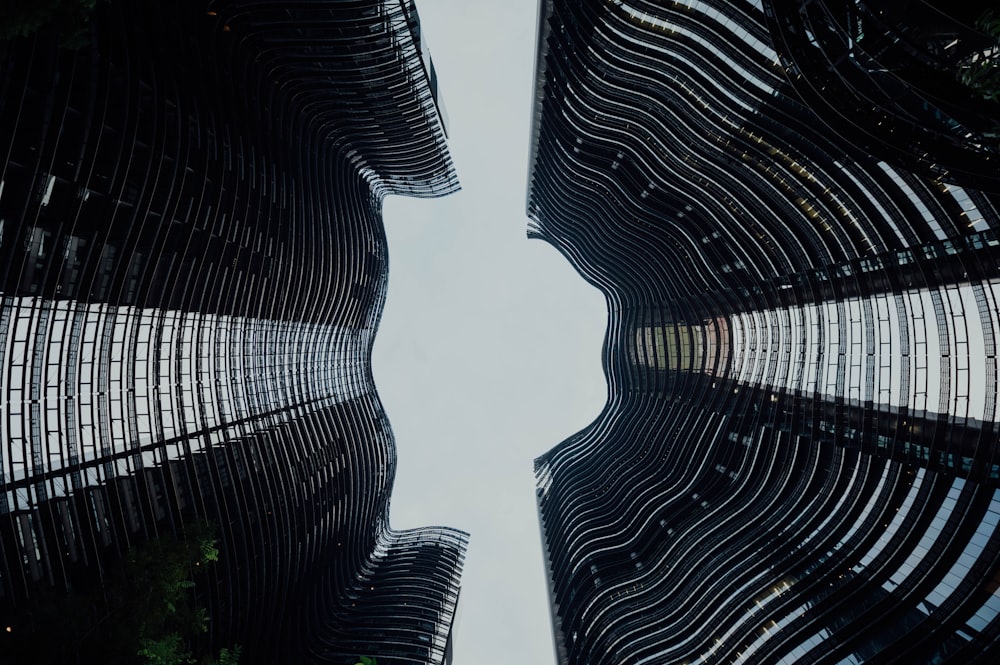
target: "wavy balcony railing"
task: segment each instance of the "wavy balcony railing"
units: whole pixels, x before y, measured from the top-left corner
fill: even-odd
[[[996,444],[998,210],[994,193],[947,183],[899,160],[874,154],[850,133],[830,134],[798,87],[811,85],[807,68],[792,82],[772,39],[771,23],[759,2],[569,2],[542,1],[527,205],[531,236],[548,241],[608,297],[609,323],[604,362],[612,393],[595,423],[536,459],[539,511],[548,566],[557,658],[560,663],[770,662],[992,662],[1000,648],[1000,602],[993,581],[1000,569],[1000,450]],[[826,101],[850,106],[849,95]],[[990,177],[970,162],[968,172]]]
[[[366,652],[387,663],[444,662],[467,536],[441,527],[396,533],[388,527],[388,500],[395,469],[395,444],[371,377],[370,350],[385,297],[388,259],[380,209],[385,195],[439,196],[458,189],[432,84],[416,42],[420,30],[411,2],[346,2],[98,3],[87,48],[61,51],[51,33],[0,45],[0,342],[3,374],[0,385],[0,615],[12,630],[4,634],[3,658],[40,659],[37,643],[53,626],[34,623],[32,608],[66,592],[103,594],[107,574],[135,544],[209,520],[218,531],[220,560],[198,591],[212,618],[201,645],[210,650],[240,642],[245,662],[322,662]],[[392,603],[412,603],[413,612],[401,615]]]

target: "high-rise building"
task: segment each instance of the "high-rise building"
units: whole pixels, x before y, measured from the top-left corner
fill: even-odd
[[[467,534],[443,527],[394,532],[388,525],[389,492],[395,470],[394,440],[371,378],[370,353],[386,290],[387,252],[380,211],[385,195],[438,196],[457,190],[435,75],[413,2],[406,0],[98,3],[92,19],[71,27],[76,49],[51,30],[0,44],[0,442],[0,661],[107,662],[101,646],[62,629],[46,610],[75,597],[106,598],[130,551],[154,540],[181,537],[207,522],[216,534],[219,561],[200,574],[194,591],[208,616],[205,635],[195,638],[206,652],[240,643],[244,663],[354,663],[360,655],[376,656],[379,663],[441,663],[446,659]],[[120,617],[103,615],[99,603],[84,609],[84,637],[104,637]],[[53,633],[67,638],[64,644],[44,644]]]
[[[541,0],[528,201],[529,235],[549,241],[606,297],[610,318],[603,358],[611,397],[596,421],[536,460],[537,492],[559,664],[996,662],[1000,647],[1000,448],[997,442],[997,336],[1000,331],[1000,152],[997,103],[955,77],[991,54],[990,37],[962,17],[930,21],[935,2]]]

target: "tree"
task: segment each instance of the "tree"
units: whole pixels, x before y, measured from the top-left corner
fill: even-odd
[[[175,632],[161,639],[155,640],[146,639],[141,641],[142,646],[137,652],[145,661],[148,665],[194,665],[195,661],[181,636]]]
[[[992,42],[986,48],[970,57],[958,72],[959,81],[989,101],[1000,101],[1000,16],[991,10],[986,10],[976,22],[976,26],[988,35]]]
[[[30,36],[45,28],[52,27],[59,36],[61,47],[71,49],[79,49],[88,43],[88,25],[96,6],[96,0],[4,0],[3,8],[0,12],[0,40],[4,40]]]
[[[0,663],[29,663],[33,665],[99,662],[110,665],[238,665],[240,646],[223,649],[217,654],[193,651],[199,636],[207,631],[210,619],[207,609],[199,604],[195,593],[200,572],[219,559],[220,553],[214,527],[206,522],[195,522],[184,525],[182,536],[165,534],[131,548],[121,560],[108,565],[104,582],[66,595],[52,591],[38,594],[0,644]]]

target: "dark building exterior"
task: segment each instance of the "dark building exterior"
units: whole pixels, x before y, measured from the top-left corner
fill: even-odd
[[[872,2],[838,0],[809,2],[779,0],[761,5],[788,83],[824,124],[856,146],[922,175],[993,191],[1000,191],[1000,140],[1000,125],[995,104],[981,94],[969,94],[969,88],[956,73],[973,71],[981,61],[995,64],[997,39],[981,29],[988,20],[989,2],[950,3],[939,0],[887,0]]]
[[[387,255],[380,208],[386,195],[439,196],[457,190],[434,73],[412,1],[362,0],[338,2],[100,2],[80,50],[63,49],[49,32],[0,44],[0,399],[0,617],[10,630],[0,634],[0,661],[40,662],[37,640],[47,632],[38,598],[107,593],[108,580],[130,549],[156,538],[178,535],[207,520],[217,532],[219,561],[200,577],[195,590],[210,616],[204,649],[242,644],[244,663],[353,663],[359,655],[376,656],[379,663],[441,663],[446,659],[467,535],[444,527],[396,532],[387,524],[389,493],[395,469],[394,440],[371,379],[370,355],[386,289]],[[82,643],[51,657],[67,659]]]
[[[610,399],[597,421],[536,460],[538,503],[549,578],[557,660],[560,664],[997,662],[1000,640],[1000,451],[997,444],[997,334],[1000,330],[1000,229],[994,104],[961,86],[921,78],[912,72],[945,65],[924,58],[945,30],[929,35],[926,3],[868,3],[684,0],[678,2],[541,0],[528,201],[529,235],[551,242],[608,299],[609,325],[604,352]],[[960,16],[962,31],[940,46],[942,60],[956,47],[966,54],[951,60],[952,78],[987,40]]]

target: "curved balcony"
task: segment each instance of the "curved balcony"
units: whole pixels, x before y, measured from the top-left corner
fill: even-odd
[[[332,653],[376,655],[381,663],[443,663],[467,536],[441,527],[396,533],[387,524],[389,494],[395,469],[395,444],[372,380],[369,357],[386,290],[387,258],[380,203],[388,193],[439,197],[458,188],[431,82],[418,50],[409,4],[366,2],[100,3],[88,47],[76,52],[60,50],[50,33],[0,45],[0,256],[0,402],[0,612],[11,631],[4,633],[3,659],[43,662],[39,644],[52,629],[35,610],[55,597],[101,597],[132,546],[209,521],[217,531],[220,558],[195,589],[210,618],[208,633],[194,641],[207,652],[242,643],[242,662],[329,662]],[[96,603],[91,618],[95,640],[110,630]],[[401,615],[393,603],[412,603],[413,612]]]
[[[1000,454],[995,444],[998,310],[998,199],[986,190],[946,183],[935,175],[883,155],[850,132],[831,134],[814,102],[789,83],[764,5],[693,0],[666,4],[637,0],[573,3],[542,4],[527,205],[530,236],[548,241],[608,297],[609,329],[604,359],[611,395],[595,423],[536,459],[539,511],[548,566],[556,650],[560,663],[742,662],[988,662],[1000,648],[999,605],[992,581],[1000,568]],[[968,163],[968,171],[989,180],[993,171]]]

